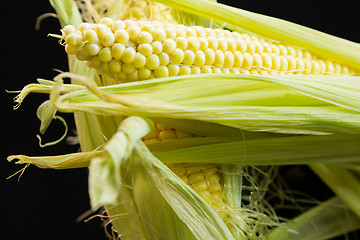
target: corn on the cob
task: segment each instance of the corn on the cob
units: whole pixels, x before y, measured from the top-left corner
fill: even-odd
[[[172,163],[167,166],[179,177],[203,198],[210,206],[214,208],[222,219],[227,223],[226,218],[227,216],[225,212],[225,197],[223,189],[222,174],[219,169],[219,165],[211,164]],[[145,136],[143,138],[144,143],[149,144],[164,141],[180,139],[184,138],[195,137],[196,135],[175,129],[167,127],[156,122],[155,128],[152,132]]]
[[[205,73],[283,74],[355,74],[354,70],[345,65],[316,57],[304,49],[272,42],[256,37],[220,29],[213,29],[196,26],[190,27],[154,21],[146,21],[118,20],[114,21],[109,18],[104,18],[97,24],[82,23],[77,29],[72,26],[66,26],[62,30],[66,44],[65,49],[68,54],[75,54],[78,59],[86,61],[89,66],[96,69],[101,73],[112,77],[119,81],[131,81],[172,76]]]

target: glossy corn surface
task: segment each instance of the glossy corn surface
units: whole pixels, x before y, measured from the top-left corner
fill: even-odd
[[[223,175],[220,171],[218,166],[214,164],[204,164],[182,163],[167,164],[170,169],[196,192],[212,207],[215,209],[225,222],[227,216],[225,212],[225,197],[223,189]],[[161,124],[156,123],[155,128],[152,132],[145,136],[143,138],[144,143],[149,144],[164,141],[168,141],[185,138],[196,137],[196,135],[165,126]]]
[[[121,82],[132,81],[182,75],[206,73],[232,73],[255,74],[339,74],[356,75],[355,71],[348,66],[314,56],[306,50],[291,46],[271,42],[257,37],[221,29],[214,29],[197,26],[190,27],[178,24],[164,23],[157,21],[151,21],[113,20],[109,18],[104,18],[97,24],[82,23],[76,30],[73,26],[67,26],[62,30],[64,36],[66,53],[75,54],[78,59],[87,62],[88,66],[94,68],[101,73],[112,77]]]

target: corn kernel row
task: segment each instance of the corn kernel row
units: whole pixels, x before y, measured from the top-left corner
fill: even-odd
[[[256,37],[220,29],[203,28],[198,26],[190,27],[154,21],[150,22],[146,21],[118,20],[114,21],[109,18],[104,18],[97,24],[82,23],[76,30],[72,25],[64,27],[63,32],[66,44],[65,48],[68,54],[75,54],[78,59],[86,61],[89,67],[97,69],[100,73],[108,75],[119,81],[131,81],[172,76],[205,73],[230,73],[263,74],[356,74],[353,70],[345,65],[326,60],[320,59],[308,52],[298,48],[275,43]]]

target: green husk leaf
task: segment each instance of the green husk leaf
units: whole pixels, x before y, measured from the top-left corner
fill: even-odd
[[[190,0],[179,1],[175,0],[155,0],[170,6],[176,9],[219,22],[229,24],[229,27],[234,26],[239,29],[243,29],[247,32],[254,33],[269,39],[301,47],[306,49],[326,59],[330,59],[347,64],[359,70],[360,68],[360,45],[356,43],[340,38],[303,26],[283,20],[247,11],[211,1],[201,0],[194,1]]]
[[[312,169],[327,185],[344,203],[348,205],[351,210],[360,218],[360,182],[358,174],[351,171],[351,170],[343,168],[337,165],[323,164],[313,164],[309,166],[312,168]]]
[[[291,239],[296,240],[305,239],[310,240],[329,239],[360,229],[360,218],[355,214],[349,208],[339,197],[335,197],[323,203],[322,203],[302,214],[283,226],[277,228],[270,233],[267,239],[270,240],[284,240]]]
[[[8,157],[7,159],[9,162],[17,159],[16,164],[33,164],[40,168],[61,169],[80,168],[88,166],[91,159],[102,155],[104,151],[95,151],[91,152],[83,152],[67,154],[63,155],[51,156],[45,156],[33,157],[22,155],[13,155]]]
[[[68,25],[73,25],[77,27],[82,21],[81,15],[76,4],[73,0],[50,0],[50,2],[54,9],[55,9],[61,25],[62,27]]]
[[[137,203],[141,206],[139,210],[141,217],[145,219],[145,223],[149,222],[148,231],[152,232],[149,236],[150,239],[161,239],[164,237],[167,239],[187,239],[187,230],[183,236],[179,225],[174,223],[173,219],[174,215],[170,214],[171,219],[159,225],[155,224],[160,221],[154,221],[153,218],[158,216],[158,208],[163,206],[156,206],[149,207],[149,204],[157,204],[157,201],[149,201],[144,196],[155,198],[160,198],[159,192],[164,199],[160,202],[169,204],[172,210],[176,215],[187,227],[192,233],[195,239],[224,239],[228,240],[233,239],[233,237],[224,223],[219,216],[199,195],[180,179],[169,169],[149,152],[143,143],[138,142],[133,157],[132,161],[135,161],[136,167],[134,170],[140,172],[134,175],[142,178],[135,179],[134,192]],[[165,204],[165,209],[159,211],[170,211],[169,207]],[[165,234],[169,234],[169,230],[171,235],[161,235],[161,233]],[[160,232],[158,236],[153,232]]]
[[[353,133],[360,133],[359,115],[358,111],[360,99],[359,88],[359,77],[327,76],[308,76],[300,75],[289,77],[279,76],[261,76],[233,74],[205,74],[166,78],[99,88],[90,81],[84,83],[96,96],[83,91],[68,94],[57,98],[56,104],[58,109],[65,111],[84,111],[96,114],[123,115],[137,115],[147,117],[201,120],[199,121],[211,122],[251,131],[265,131],[295,134]],[[273,94],[274,89],[277,94]],[[288,86],[295,90],[291,90]]]
[[[203,145],[179,148],[175,148],[181,144],[175,142],[159,143],[160,146],[156,143],[150,145],[149,148],[155,150],[154,155],[162,161],[166,163],[186,162],[191,163],[212,163],[250,165],[286,165],[301,164],[324,163],[335,163],[360,162],[360,139],[358,135],[328,135],[326,136],[302,136],[280,137],[269,138],[248,140],[244,139],[237,140],[233,138],[228,142],[224,139],[218,143],[211,143]],[[182,143],[185,147],[187,139],[182,139]],[[214,141],[221,140],[215,137]],[[166,150],[162,152],[162,148]]]
[[[95,209],[102,205],[108,204],[115,205],[117,199],[120,194],[119,189],[123,182],[121,173],[121,169],[127,162],[136,142],[142,137],[147,134],[153,129],[153,122],[137,117],[129,117],[120,124],[118,131],[104,147],[105,152],[104,152],[103,156],[92,159],[89,167],[90,174],[89,175],[89,191],[92,209],[93,207]]]

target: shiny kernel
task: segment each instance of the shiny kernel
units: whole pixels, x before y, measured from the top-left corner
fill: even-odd
[[[262,65],[262,60],[261,56],[258,53],[254,53],[253,55],[253,59],[254,59],[252,68],[257,70],[261,69]]]
[[[215,57],[215,51],[213,49],[209,48],[208,48],[204,51],[205,57],[205,64],[208,65],[212,65],[214,63]]]
[[[208,184],[204,181],[200,181],[202,182],[198,182],[191,185],[191,186],[196,192],[200,192],[208,189],[209,188]]]
[[[203,174],[207,177],[206,181],[214,182],[212,181],[213,180],[208,178],[211,177],[213,175],[218,176],[217,171],[215,168],[204,168],[202,171]],[[219,177],[218,182],[220,179]]]
[[[288,53],[288,55],[290,55],[294,57],[296,57],[296,52],[295,48],[294,48],[290,46],[287,47]]]
[[[198,67],[192,66],[191,69],[191,74],[200,74],[201,72],[201,71],[200,67]]]
[[[113,24],[113,19],[106,17],[101,19],[100,19],[99,23],[102,24],[103,24],[109,27]]]
[[[212,182],[214,183],[210,184],[209,188],[210,192],[220,192],[222,191],[222,187],[219,182]]]
[[[163,50],[163,46],[162,42],[159,41],[155,41],[151,43],[151,45],[153,49],[153,53],[156,54],[160,54]]]
[[[83,41],[86,41],[88,43],[100,43],[99,37],[98,36],[96,32],[97,31],[91,30],[86,30],[84,33],[84,37]]]
[[[146,58],[146,65],[145,63],[146,67],[150,70],[153,70],[159,67],[160,63],[160,61],[158,55],[154,54],[151,55]]]
[[[205,176],[200,172],[196,172],[198,173],[192,173],[188,175],[188,180],[189,184],[193,184],[197,182],[203,181],[205,178]]]
[[[188,40],[188,49],[195,51],[199,50],[200,46],[200,42],[198,38],[196,37],[189,37]]]
[[[272,65],[271,69],[277,71],[281,68],[281,64],[282,64],[281,60],[279,56],[273,53],[270,56],[272,60]]]
[[[145,43],[147,44],[142,44],[138,45],[138,51],[145,56],[150,56],[153,52],[153,48],[151,44]]]
[[[160,65],[165,66],[169,64],[170,62],[170,58],[168,54],[164,52],[163,52],[159,54]]]
[[[70,45],[73,46],[80,46],[82,43],[82,35],[77,33],[78,32],[74,32],[72,33],[71,33],[66,37],[65,42]]]
[[[283,56],[289,55],[288,54],[288,50],[286,46],[282,45],[278,45],[280,51],[280,55]]]
[[[112,24],[111,28],[113,32],[115,32],[120,29],[125,29],[125,23],[121,20],[115,20]]]
[[[305,65],[305,69],[303,73],[306,74],[310,74],[312,69],[312,65],[310,60],[305,58],[303,60]]]
[[[243,63],[241,67],[244,68],[248,68],[252,67],[253,63],[254,60],[252,55],[249,53],[244,53],[243,56]]]
[[[249,41],[246,41],[247,46],[246,48],[248,53],[252,54],[255,53],[256,48],[254,43],[253,42],[248,40]]]
[[[326,71],[326,63],[322,60],[318,60],[320,67],[320,74],[324,74]]]
[[[333,74],[335,70],[334,64],[330,61],[326,61],[326,74]]]
[[[169,64],[168,67],[169,76],[177,76],[179,75],[179,71],[180,69],[179,65],[173,64]]]
[[[137,69],[131,64],[123,64],[122,67],[122,72],[127,73],[125,74],[129,74],[135,71]]]
[[[288,71],[290,71],[295,72],[293,71],[297,69],[297,64],[296,59],[293,55],[289,55],[286,57],[288,61]]]
[[[268,44],[271,46],[272,50],[272,51],[268,53],[270,53],[277,54],[275,55],[280,55],[280,50],[278,46],[274,44]]]
[[[134,48],[126,48],[121,58],[121,59],[124,63],[129,64],[133,62],[135,58],[136,52]]]
[[[135,41],[136,41],[141,31],[141,28],[136,25],[131,25],[133,26],[129,26],[127,29],[127,31],[129,35],[130,40]]]
[[[240,68],[242,66],[243,58],[243,54],[239,51],[235,51],[234,54],[234,63],[233,67],[238,68]]]
[[[120,60],[126,48],[124,44],[116,43],[112,46],[111,51],[111,53],[114,58],[118,60]]]
[[[178,48],[174,50],[170,55],[170,60],[172,63],[179,64],[183,62],[184,56],[184,51],[181,49]]]
[[[201,73],[212,73],[212,70],[210,66],[202,66],[200,69]]]
[[[77,52],[77,48],[74,46],[73,46],[66,44],[65,46],[65,50],[67,54],[72,55],[76,54]]]
[[[147,43],[151,43],[153,41],[153,37],[152,36],[149,32],[143,31],[139,34],[139,35],[137,39],[137,43],[140,44]]]
[[[172,130],[164,130],[160,132],[159,135],[159,139],[161,140],[165,140],[176,139],[176,136],[174,131]]]
[[[112,59],[109,63],[109,71],[112,73],[117,73],[121,71],[121,65],[119,61],[113,59],[113,61]]]
[[[114,34],[110,32],[111,33],[107,33],[103,35],[102,40],[102,44],[106,47],[110,47],[114,44],[115,40],[115,36]]]
[[[176,30],[172,27],[167,27],[166,29],[165,27],[166,38],[171,39],[175,39],[177,35]]]
[[[279,56],[281,62],[281,66],[279,70],[280,71],[287,71],[288,69],[288,61],[286,57],[284,56]]]
[[[131,63],[137,68],[141,68],[145,66],[146,61],[146,57],[142,54],[138,52],[135,55],[134,61]]]
[[[237,51],[241,51],[239,52],[244,53],[247,51],[247,45],[246,41],[245,41],[241,39],[237,39],[236,42],[237,40]]]
[[[229,51],[225,51],[224,56],[224,64],[223,66],[227,68],[229,68],[233,67],[234,63],[234,57],[233,53]]]
[[[187,27],[189,28],[186,28],[186,35],[189,37],[196,37],[197,35],[197,33],[195,29],[191,27]]]
[[[217,67],[212,67],[212,73],[221,73],[221,68]]]
[[[233,52],[237,50],[237,45],[236,40],[232,38],[228,38],[227,40],[228,46],[228,51],[229,51]]]
[[[141,28],[142,31],[146,31],[152,34],[153,34],[153,33],[155,30],[155,26],[151,24],[145,24],[147,25],[143,25]]]
[[[191,50],[186,50],[185,49],[184,54],[183,64],[192,65],[194,61],[195,57],[195,53]]]
[[[66,36],[76,31],[76,28],[72,25],[69,25],[65,26],[62,30],[62,31],[64,34]]]
[[[320,68],[320,63],[319,65],[318,61],[314,60],[311,60],[312,69],[311,70],[311,74],[316,74],[314,75],[320,74],[321,69]]]
[[[127,31],[123,29],[120,29],[115,32],[115,38],[118,43],[127,44],[130,38],[129,35]]]
[[[182,65],[179,70],[179,74],[177,75],[190,75],[191,71],[191,70],[190,66],[184,65]]]
[[[198,49],[203,50],[204,50],[208,48],[208,42],[206,38],[204,37],[199,37],[198,39],[200,44],[200,48]]]
[[[193,62],[193,64],[197,66],[203,66],[205,63],[205,55],[203,51],[201,50],[199,50],[195,52],[194,64]]]
[[[220,50],[216,50],[215,53],[215,59],[213,65],[220,67],[222,67],[224,63],[224,52]]]
[[[111,32],[111,29],[107,26],[104,24],[96,24],[95,27],[95,31],[97,32],[98,36],[102,37],[105,33],[107,33]]]
[[[296,72],[294,72],[298,74],[302,73],[303,73],[303,72],[305,69],[305,63],[303,59],[302,58],[296,57]]]
[[[149,78],[151,73],[151,71],[145,67],[141,68],[138,71],[138,75],[140,80],[144,80]]]
[[[154,74],[156,78],[168,77],[169,75],[168,69],[167,66],[160,66],[154,70]]]
[[[216,37],[210,36],[208,38],[207,36],[208,43],[208,47],[214,50],[216,50],[218,47],[218,39]]]
[[[341,74],[341,65],[339,63],[335,63],[334,66],[334,73],[337,74]]]
[[[184,37],[179,37],[175,39],[177,47],[178,48],[179,48],[183,50],[186,50],[188,45],[188,42],[186,38]]]
[[[165,40],[166,38],[166,32],[161,28],[157,28],[156,30],[155,28],[153,35],[154,35],[153,37],[154,41],[159,41],[161,42]]]
[[[118,73],[117,73],[114,75],[116,80],[119,81],[127,81],[127,74],[121,71]]]
[[[97,55],[100,52],[101,48],[98,44],[92,43],[85,46],[85,51],[86,51],[88,55],[93,56]]]
[[[272,59],[270,55],[270,54],[264,52],[261,54],[262,60],[262,68],[268,70],[270,70],[272,67]]]
[[[112,59],[113,58],[111,52],[110,48],[106,47],[106,48],[101,49],[98,55],[100,61],[103,62],[110,62]]]
[[[128,82],[129,81],[138,81],[139,79],[138,71],[136,70],[127,75]]]
[[[261,54],[264,50],[263,44],[260,42],[256,42],[254,43],[255,45],[255,52],[259,54]]]
[[[224,38],[219,38],[218,45],[219,43],[218,48],[219,50],[226,51],[228,47],[228,43],[226,39]]]
[[[176,42],[172,39],[165,39],[163,43],[163,52],[168,53],[166,54],[171,54],[176,48]]]

